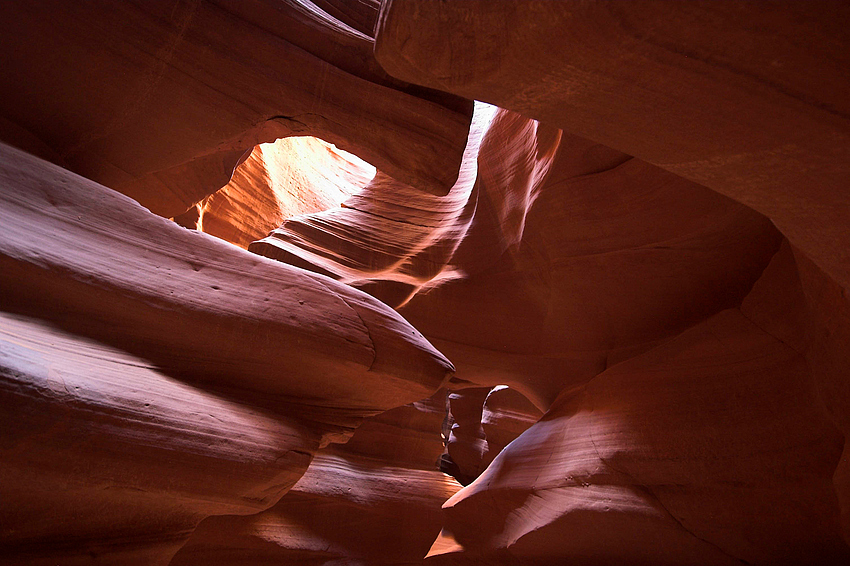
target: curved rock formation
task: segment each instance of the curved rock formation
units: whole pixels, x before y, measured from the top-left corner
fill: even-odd
[[[460,493],[448,510],[457,545],[448,534],[435,547],[435,554],[451,552],[454,560],[486,555],[492,560],[531,562],[564,559],[667,562],[844,563],[849,539],[847,495],[850,485],[841,439],[848,434],[848,377],[844,341],[848,322],[846,297],[850,208],[841,188],[847,181],[848,126],[842,112],[848,13],[844,4],[758,3],[721,2],[439,3],[395,0],[384,4],[378,30],[377,57],[390,72],[408,80],[500,104],[632,154],[738,200],[768,215],[793,244],[795,264],[788,268],[788,247],[773,260],[786,264],[782,275],[766,273],[738,310],[726,310],[702,321],[721,301],[683,325],[644,354],[633,349],[579,375],[594,376],[591,385],[561,392],[563,414],[552,408],[552,422],[565,434],[562,449],[548,450],[538,467],[543,478],[553,457],[581,460],[583,438],[601,421],[587,421],[587,395],[611,379],[623,384],[648,355],[659,369],[642,369],[657,379],[680,379],[712,357],[729,368],[711,376],[719,385],[761,356],[762,371],[776,371],[779,390],[751,400],[755,411],[761,401],[772,405],[763,422],[809,437],[770,448],[772,463],[737,450],[739,436],[760,443],[761,424],[748,421],[726,434],[720,421],[708,428],[719,434],[686,458],[664,447],[668,439],[655,437],[635,450],[654,455],[652,477],[619,466],[604,450],[589,461],[588,487],[612,483],[619,494],[637,492],[646,510],[656,504],[654,482],[679,478],[678,504],[689,508],[686,524],[699,514],[702,528],[676,527],[685,517],[676,508],[655,528],[624,498],[616,514],[601,514],[602,494],[585,498],[563,478],[545,486],[549,496],[531,497],[514,463],[527,462],[537,442],[531,429],[504,453],[504,465]],[[724,392],[689,398],[690,414],[675,425],[696,431],[700,413],[712,414],[711,405],[731,406],[764,386],[747,373]],[[717,284],[689,296],[719,299],[725,290],[729,307],[741,303],[749,288]],[[616,304],[616,297],[637,298],[633,291],[646,285],[633,277],[642,269],[622,266],[619,272],[630,274],[629,288],[578,305]],[[502,511],[489,532],[464,511],[484,500]],[[587,536],[620,515],[622,530],[635,536],[626,544]],[[415,312],[416,298],[406,307],[405,314],[432,339],[456,325],[424,325],[419,316],[428,316],[423,297],[422,315]],[[643,210],[639,224],[646,233],[665,226]],[[462,378],[469,379],[461,353],[435,340],[458,364]],[[479,366],[504,370],[506,364],[481,351]],[[685,367],[669,364],[678,356],[671,344],[688,344]],[[728,471],[706,469],[706,458],[728,460]],[[575,320],[604,320],[607,341],[615,327],[592,312]],[[691,464],[707,474],[698,481],[687,480]],[[714,558],[699,558],[704,544],[717,548]],[[675,417],[678,412],[664,406],[659,422]],[[528,241],[530,247],[548,246],[548,237]],[[577,336],[569,344],[587,343],[594,333]],[[614,448],[628,460],[631,444]],[[611,391],[623,408],[633,402]],[[667,554],[650,541],[667,540]],[[755,471],[746,462],[760,462],[763,468]],[[515,364],[540,362],[525,356]],[[575,524],[572,538],[562,529]],[[584,513],[598,513],[588,524]],[[499,328],[486,322],[476,328]],[[792,401],[782,389],[796,392]],[[717,502],[729,507],[715,512]]]
[[[524,140],[540,131],[515,126],[534,122],[503,111],[496,116],[478,155],[479,165],[475,213],[460,245],[446,265],[462,274],[412,298],[401,311],[456,361],[462,379],[482,383],[497,379],[513,384],[545,408],[556,397],[565,400],[551,409],[543,422],[557,421],[559,429],[538,439],[534,431],[551,425],[535,425],[510,446],[482,476],[448,503],[446,531],[432,549],[433,560],[479,559],[487,563],[540,562],[577,559],[667,563],[725,563],[741,559],[756,563],[796,562],[807,556],[840,563],[846,556],[832,480],[844,440],[823,409],[806,365],[793,349],[771,345],[772,336],[727,309],[753,301],[751,291],[779,247],[781,237],[764,217],[726,198],[652,166],[577,137],[563,134],[542,181],[508,153],[523,155]],[[612,451],[629,445],[636,453],[674,462],[667,466],[674,479],[621,470],[614,457],[603,454],[583,468],[580,443],[601,433],[593,423],[571,430],[573,414],[589,411],[580,404],[594,385],[644,359],[679,359],[669,344],[691,341],[698,355],[649,372],[658,382],[625,381],[657,398],[659,390],[672,390],[673,401],[634,410],[650,422],[674,421],[642,432],[631,424],[621,425],[630,434],[663,434],[672,426],[700,435],[700,426],[718,430],[690,462],[682,454],[663,455],[693,441],[662,438],[613,440]],[[488,442],[481,424],[486,389],[452,393],[452,411],[458,413],[448,451],[461,479],[474,477],[487,467]],[[736,448],[735,435],[748,439],[742,446],[758,446],[778,428],[799,426],[763,415],[770,432],[764,432],[750,416],[740,423],[726,417],[728,429],[718,429],[710,407],[724,407],[742,395],[744,406],[759,400],[814,427],[801,440],[780,439],[769,460]],[[715,506],[725,506],[728,524],[708,520],[705,532],[681,527],[682,515],[669,510],[654,481],[681,486],[677,504],[695,517],[716,516]],[[773,374],[779,367],[785,372],[776,385],[782,395],[774,400],[755,377]],[[750,509],[782,518],[745,528],[752,517]],[[711,475],[700,458],[724,461],[724,469]],[[565,490],[612,484],[581,498]],[[773,472],[785,459],[801,463],[797,471]],[[347,250],[322,234],[325,252]],[[555,484],[529,485],[530,478],[551,475]],[[564,480],[562,461],[581,468]],[[718,374],[713,360],[723,360],[731,369]],[[314,250],[316,244],[293,239],[293,246]],[[707,391],[690,392],[691,382],[706,383]],[[594,519],[598,501],[610,501],[606,510]],[[594,538],[577,529],[581,526],[605,536]],[[623,393],[623,403],[637,401],[636,394]],[[812,486],[809,491],[794,488],[801,480]],[[630,391],[618,380],[611,391]],[[390,232],[382,234],[385,245],[394,244]],[[706,351],[715,335],[721,347]],[[783,302],[777,298],[761,298],[762,303]],[[356,225],[369,235],[370,224]],[[558,406],[572,407],[561,417]],[[793,401],[803,413],[790,412]],[[482,529],[482,516],[493,524]],[[817,536],[803,532],[808,524]],[[770,544],[778,536],[785,545]]]
[[[343,203],[342,207],[289,219],[268,237],[251,244],[250,251],[327,275],[341,281],[364,289],[393,306],[402,304],[423,287],[431,286],[435,281],[452,277],[451,269],[447,265],[458,245],[463,239],[474,214],[477,197],[477,156],[495,110],[487,105],[478,105],[473,121],[457,181],[446,196],[424,194],[414,187],[398,182],[379,172],[372,181],[358,193]]]
[[[467,485],[480,475],[503,449],[542,416],[541,411],[519,393],[502,384],[493,388],[468,388],[449,394],[450,414],[450,431],[446,441],[446,453],[441,460],[441,470],[457,478],[462,485]]]
[[[62,332],[48,322],[4,313],[0,319],[0,424],[3,430],[0,478],[0,551],[3,564],[167,564],[202,518],[218,514],[253,514],[269,507],[302,476],[321,441],[321,430],[289,417],[184,382],[158,369],[153,363],[104,344]]]
[[[0,139],[31,154],[0,144],[0,561],[6,564],[144,564],[511,565],[844,564],[850,562],[850,269],[848,75],[850,14],[845,2],[637,1],[201,0],[9,2],[0,4]],[[378,168],[368,174],[334,146],[353,152]]]
[[[7,146],[0,146],[0,257],[2,293],[3,335],[4,436],[2,497],[5,503],[0,545],[7,560],[22,563],[84,563],[94,556],[103,563],[164,563],[206,515],[255,512],[270,506],[304,473],[315,450],[331,441],[344,441],[363,418],[427,395],[445,383],[453,366],[397,314],[373,298],[329,279],[258,257],[208,236],[191,232],[154,215],[120,194]]]
[[[795,276],[790,248],[785,245],[739,309],[725,310],[654,349],[602,372],[577,394],[564,395],[541,420],[501,453],[481,477],[447,503],[446,529],[432,552],[436,555],[472,554],[489,563],[550,563],[567,559],[578,563],[695,564],[757,564],[844,563],[850,552],[841,537],[840,515],[832,478],[842,453],[843,436],[831,422],[819,399],[817,381],[788,333],[772,334],[778,329],[793,329],[795,310],[776,310],[777,301],[794,299],[790,306],[800,305],[800,286],[787,288]]]
[[[347,198],[363,189],[375,175],[375,168],[359,159],[317,138],[300,136],[281,139],[272,144],[263,144],[256,146],[249,157],[237,167],[230,182],[219,190],[201,201],[186,213],[174,219],[181,225],[205,232],[245,248],[254,241],[263,238],[289,218],[302,214],[319,212],[337,206]]]
[[[172,562],[172,566],[189,566],[225,561],[229,564],[292,563],[311,565],[354,563],[363,564],[418,564],[441,529],[440,506],[461,487],[434,467],[442,448],[438,431],[444,416],[445,391],[441,391],[432,398],[392,410],[367,420],[356,430],[349,443],[332,445],[320,451],[301,480],[270,510],[248,517],[214,517],[203,522]]]
[[[252,251],[322,273],[367,290],[392,305],[405,304],[403,312],[462,368],[460,378],[482,384],[511,384],[543,409],[568,385],[580,386],[608,365],[630,356],[741,300],[779,245],[779,235],[766,219],[745,207],[693,183],[598,144],[547,127],[502,109],[492,119],[482,105],[475,119],[458,183],[447,196],[414,195],[415,189],[383,182],[380,175],[341,208],[291,219],[269,237],[249,246]]]
[[[154,212],[170,218],[227,184],[239,159],[258,144],[293,135],[315,135],[359,155],[388,174],[432,192],[444,193],[454,180],[468,128],[471,103],[457,97],[412,86],[387,76],[373,60],[373,38],[341,22],[311,2],[292,0],[285,2],[188,0],[127,1],[123,2],[4,2],[0,10],[0,51],[6,55],[0,86],[5,94],[0,101],[0,114],[54,151],[71,170],[133,197]],[[10,134],[1,138],[13,143],[21,136]],[[366,3],[360,13],[373,11]]]
[[[454,476],[463,485],[469,485],[486,467],[482,463],[487,447],[486,436],[482,426],[483,404],[490,390],[489,388],[468,388],[449,394],[449,407],[450,427],[446,443],[446,455],[441,462],[441,470]]]
[[[482,468],[485,469],[504,448],[540,419],[542,415],[541,411],[522,395],[506,386],[500,385],[490,390],[484,402],[481,421],[482,427],[487,443],[487,451],[483,454]]]
[[[771,218],[791,241],[845,288],[850,283],[849,206],[843,192],[850,174],[850,144],[846,69],[850,66],[850,6],[840,1],[821,2],[814,8],[805,2],[690,2],[595,0],[581,3],[536,1],[434,3],[426,0],[389,0],[383,3],[377,31],[376,58],[390,74],[408,81],[509,108],[635,156],[738,200]]]

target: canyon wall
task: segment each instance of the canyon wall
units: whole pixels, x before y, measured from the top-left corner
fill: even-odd
[[[373,565],[844,564],[850,561],[850,269],[850,108],[850,12],[845,2],[659,1],[175,0],[92,2],[10,1],[0,9],[0,314],[0,564],[230,564]]]

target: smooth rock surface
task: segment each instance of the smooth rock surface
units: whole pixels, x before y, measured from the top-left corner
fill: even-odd
[[[255,145],[291,135],[315,135],[352,152],[381,168],[384,172],[429,192],[444,193],[454,181],[468,129],[472,102],[391,79],[373,60],[373,38],[348,26],[313,3],[298,1],[135,0],[124,2],[4,2],[0,8],[0,50],[6,63],[0,78],[0,114],[56,153],[69,169],[133,197],[154,212],[167,217],[175,216],[228,183],[236,165]],[[21,136],[0,137],[12,143]]]
[[[0,147],[0,564],[292,564],[334,566],[493,565],[844,565],[850,562],[850,270],[848,11],[846,2],[632,1],[208,0],[0,3],[0,140],[27,152]],[[367,173],[344,149],[376,166]]]
[[[187,230],[144,209],[125,196],[8,146],[0,146],[0,308],[3,314],[4,451],[0,495],[4,502],[1,552],[15,563],[87,563],[93,556],[101,563],[164,564],[206,515],[256,512],[272,505],[299,479],[319,446],[347,439],[363,418],[431,393],[445,383],[453,369],[450,363],[396,313],[372,297],[318,275],[258,257],[215,238]]]
[[[578,387],[609,366],[649,348],[742,299],[779,245],[780,236],[767,219],[727,198],[650,165],[582,139],[564,134],[546,179],[532,192],[533,198],[491,200],[484,187],[503,187],[502,183],[487,185],[483,173],[475,220],[451,262],[457,271],[467,274],[414,297],[400,311],[456,363],[459,378],[488,385],[506,384],[516,389],[543,410],[567,387]],[[509,164],[495,179],[510,178],[518,171],[508,159],[498,159],[490,165]],[[521,218],[513,223],[497,222],[498,218]]]
[[[47,317],[51,322],[143,354],[160,367],[207,384],[276,396],[281,401],[294,397],[320,407],[338,408],[340,399],[346,399],[346,409],[376,412],[431,392],[445,380],[452,365],[396,313],[372,297],[317,275],[258,257],[212,237],[186,230],[154,215],[122,195],[11,148],[4,147],[1,174],[2,221],[3,308]],[[366,387],[372,380],[386,381],[382,387]],[[285,346],[298,343],[297,351]]]
[[[183,382],[158,370],[150,362],[105,345],[61,332],[47,322],[3,313],[0,317],[0,384],[2,440],[0,447],[0,552],[3,564],[167,564],[203,517],[218,514],[252,514],[269,507],[302,476],[319,446],[321,433],[281,414],[260,409]]]
[[[446,2],[422,0],[390,0],[384,2],[376,34],[376,58],[395,77],[511,109],[632,155],[738,200],[772,219],[789,240],[843,287],[850,285],[850,206],[845,196],[850,170],[850,74],[850,7],[842,1],[806,2],[669,1],[664,0],[563,2],[541,0]]]
[[[841,537],[838,506],[831,479],[842,449],[843,437],[827,418],[818,399],[804,359],[797,352],[753,324],[736,309],[724,311],[656,349],[614,367],[596,377],[581,393],[565,398],[504,451],[475,483],[447,503],[447,532],[465,551],[485,555],[504,549],[525,564],[569,559],[580,564],[597,564],[601,560],[639,564],[757,564],[842,563],[850,554]]]
[[[383,413],[364,422],[345,445],[332,445],[319,452],[300,481],[271,509],[250,517],[215,517],[204,521],[172,562],[173,566],[193,566],[225,560],[228,564],[291,563],[306,565],[345,563],[395,565],[419,563],[440,530],[441,522],[440,505],[461,487],[455,481],[436,470],[435,462],[443,448],[438,431],[444,416],[445,391],[440,391],[434,397]]]

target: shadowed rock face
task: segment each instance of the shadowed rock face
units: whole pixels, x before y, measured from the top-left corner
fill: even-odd
[[[488,121],[485,107],[479,105],[459,182],[448,195],[414,198],[410,187],[375,197],[379,177],[341,208],[295,218],[250,249],[357,285],[394,304],[406,303],[400,310],[462,369],[458,377],[483,385],[510,384],[544,410],[566,386],[579,386],[607,367],[672,336],[710,315],[740,302],[778,248],[781,236],[767,219],[743,205],[651,165],[576,136],[568,135],[510,111],[500,110]],[[402,297],[391,294],[405,284]]]
[[[610,348],[607,360],[594,367],[562,364],[526,381],[540,383],[541,374],[593,378],[563,391],[549,413],[501,454],[482,477],[447,504],[447,529],[432,551],[433,560],[538,563],[566,560],[590,563],[844,563],[849,539],[847,453],[841,449],[848,432],[848,375],[846,367],[847,276],[850,209],[846,195],[848,134],[846,111],[846,5],[838,4],[705,2],[441,3],[395,0],[383,4],[376,51],[379,60],[390,72],[405,79],[504,106],[631,154],[765,213],[789,241],[778,250],[775,237],[758,256],[739,256],[739,267],[715,265],[710,271],[728,278],[724,284],[699,270],[710,265],[701,259],[682,271],[672,265],[690,255],[683,247],[671,258],[622,265],[613,257],[668,248],[671,234],[646,248],[625,244],[693,221],[712,206],[696,205],[695,192],[674,206],[696,206],[689,214],[655,205],[641,210],[624,183],[584,212],[574,204],[578,194],[589,203],[602,191],[581,191],[573,180],[547,200],[545,189],[529,212],[523,243],[540,265],[568,265],[580,258],[555,233],[575,231],[577,248],[610,265],[601,277],[585,264],[560,293],[550,293],[535,321],[516,332],[540,348],[540,320],[570,321],[581,331],[565,342],[593,352],[595,335]],[[408,303],[403,312],[457,363],[461,377],[470,378],[461,351],[476,353],[477,366],[504,371],[506,364],[472,348],[453,324],[430,325],[426,302],[456,293],[448,286]],[[669,287],[661,304],[644,301],[675,272],[699,279],[709,286],[676,303]],[[740,216],[741,225],[712,221],[702,243],[686,249],[720,252],[726,262],[744,249],[726,255],[716,243],[754,224]],[[492,276],[440,309],[452,313],[475,297],[498,296]],[[574,201],[544,235],[534,237],[532,217],[558,219],[556,197]],[[552,316],[553,297],[565,297],[584,317]],[[491,350],[516,354],[517,342],[491,340]],[[491,319],[477,327],[514,337]],[[628,274],[619,288],[604,283],[611,273]],[[616,349],[639,338],[650,339],[631,351]],[[521,325],[529,310],[507,311]],[[620,238],[619,252],[598,244]],[[638,219],[635,232],[615,219]],[[563,178],[556,162],[548,179]],[[483,517],[492,517],[492,529],[482,528]],[[658,174],[643,170],[641,184]],[[641,304],[641,314],[633,318],[626,313]],[[613,212],[622,197],[623,215]]]
[[[9,564],[551,565],[847,564],[850,560],[850,354],[848,149],[848,7],[833,2],[439,2],[415,0],[331,0],[165,1],[150,2],[5,2],[1,6],[0,138],[19,149],[0,144],[0,563]],[[351,151],[377,168],[368,171],[340,150]]]
[[[389,0],[383,4],[377,35],[376,57],[393,76],[506,107],[635,156],[736,199],[770,217],[789,239],[843,286],[850,284],[849,206],[844,194],[850,171],[847,82],[850,7],[844,2],[823,2],[814,10],[805,2],[620,1],[558,2],[535,0],[512,2],[430,2],[426,0]]]
[[[470,554],[501,564],[497,551],[501,547],[523,563],[546,563],[591,555],[598,561],[676,564],[800,564],[815,556],[824,563],[843,563],[849,555],[842,537],[833,475],[842,453],[843,436],[825,413],[818,394],[818,380],[795,347],[772,334],[773,327],[789,322],[770,318],[761,309],[789,291],[776,284],[794,267],[790,248],[785,244],[740,309],[724,310],[662,345],[600,373],[578,393],[560,398],[541,420],[503,451],[481,477],[447,503],[445,531],[435,553]]]
[[[502,450],[542,416],[542,412],[523,396],[505,385],[501,385],[491,388],[468,388],[449,394],[449,407],[450,432],[446,442],[446,452],[441,462],[441,469],[457,478],[462,485],[467,485],[482,473]]]
[[[419,563],[441,528],[440,506],[461,487],[436,469],[435,463],[443,448],[438,432],[444,416],[445,390],[432,398],[392,410],[364,421],[346,445],[334,444],[320,451],[301,480],[271,510],[251,516],[211,518],[200,525],[189,541],[175,557],[172,564],[185,566],[214,563],[224,559],[229,564],[290,563],[322,565],[337,560],[341,563],[392,564]]]
[[[257,144],[292,135],[316,135],[353,152],[400,180],[440,194],[453,183],[468,129],[471,103],[454,96],[434,92],[390,78],[375,62],[372,53],[373,39],[309,2],[173,0],[120,2],[4,2],[0,12],[0,49],[6,62],[0,83],[3,92],[0,113],[10,124],[0,138],[16,145],[46,145],[69,169],[131,196],[156,213],[166,216],[179,215],[200,199],[227,184],[238,161]],[[362,3],[352,14],[374,12],[374,4]]]

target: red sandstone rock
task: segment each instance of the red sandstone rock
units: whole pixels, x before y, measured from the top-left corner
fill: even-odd
[[[808,405],[814,420],[848,433],[847,325],[850,321],[846,297],[850,208],[842,187],[850,176],[846,111],[847,8],[843,3],[647,2],[474,2],[454,4],[393,0],[384,4],[377,36],[377,59],[395,76],[505,106],[634,155],[733,198],[767,215],[794,245],[794,262],[786,249],[773,260],[787,265],[759,282],[740,309],[805,358],[807,367],[785,377],[810,390],[799,398],[800,407]],[[785,513],[777,523],[759,514],[752,531],[770,532],[748,550],[727,539],[730,555],[742,558],[749,552],[757,563],[845,560],[846,547],[827,540],[834,535],[837,510],[808,492],[800,496],[802,514]],[[850,541],[848,494],[850,490],[846,451],[837,464],[825,455],[818,460],[811,472],[820,474],[816,483],[831,475],[840,506],[845,541]],[[716,449],[733,460],[734,445],[727,437]],[[465,376],[462,356],[443,345]],[[480,365],[506,366],[482,355]],[[418,324],[427,335],[437,336],[429,326]],[[719,338],[731,348],[736,345],[732,337]],[[693,412],[704,411],[700,402],[693,400]],[[716,295],[719,286],[695,296]],[[645,216],[642,227],[659,226]],[[805,517],[805,513],[823,514],[830,519]],[[662,443],[646,449],[663,453]],[[718,516],[707,510],[701,518]],[[416,313],[406,311],[416,324]]]
[[[249,246],[252,251],[328,275],[359,287],[402,309],[430,339],[439,343],[461,370],[459,378],[484,385],[510,384],[543,409],[567,386],[579,386],[614,362],[627,358],[741,300],[778,246],[779,235],[765,218],[727,198],[636,159],[575,136],[566,135],[509,111],[498,111],[492,120],[479,106],[458,183],[447,196],[419,195],[399,184],[387,185],[380,176],[341,208],[289,220],[271,236]]]
[[[443,462],[442,468],[453,475],[464,485],[468,485],[486,469],[492,461],[507,445],[538,420],[542,414],[533,404],[520,394],[506,386],[501,385],[493,388],[467,388],[449,394],[451,426],[446,448],[450,462]]]
[[[0,448],[0,552],[3,564],[167,564],[202,518],[216,514],[252,514],[269,507],[301,477],[320,443],[320,432],[282,414],[264,410],[184,382],[159,370],[149,361],[96,342],[61,332],[48,322],[4,313],[0,317],[0,423],[3,433]]]
[[[3,149],[2,176],[3,219],[0,246],[4,271],[4,307],[46,317],[55,323],[143,354],[161,367],[189,376],[196,375],[206,384],[244,388],[280,396],[307,399],[317,406],[339,407],[338,399],[346,399],[347,408],[379,411],[429,392],[441,383],[452,366],[397,314],[367,295],[324,278],[247,253],[217,239],[189,231],[155,216],[122,195],[7,147]],[[284,346],[293,341],[299,345],[296,351]],[[369,387],[373,379],[383,382],[381,387]],[[292,380],[293,370],[302,376]]]
[[[307,472],[285,497],[268,511],[249,517],[214,517],[203,522],[188,543],[175,557],[172,566],[202,565],[224,560],[229,564],[290,563],[320,565],[330,563],[407,564],[419,563],[440,530],[440,505],[461,486],[434,468],[442,448],[439,432],[444,415],[445,391],[432,398],[383,413],[364,422],[346,445],[331,445],[318,453]]]
[[[371,180],[375,173],[374,167],[316,138],[302,136],[282,139],[274,143],[256,146],[248,159],[237,167],[231,180],[226,186],[203,200],[187,213],[175,219],[181,225],[205,232],[245,248],[252,242],[266,236],[286,219],[305,213],[314,213],[339,206],[346,198],[359,191]]]
[[[579,387],[609,366],[648,349],[722,309],[735,305],[744,297],[779,245],[779,235],[765,218],[727,198],[650,165],[582,139],[564,134],[548,175],[529,199],[495,201],[488,196],[490,189],[497,194],[504,184],[481,184],[475,219],[453,258],[453,267],[468,277],[451,281],[413,298],[400,311],[454,361],[460,378],[480,384],[512,386],[543,410],[566,387]],[[508,223],[503,233],[497,218],[522,218],[521,242],[507,247],[520,222]],[[499,212],[500,203],[514,203],[519,212]],[[510,179],[511,167],[500,176]]]
[[[457,276],[448,263],[472,220],[476,205],[477,159],[479,147],[496,109],[480,104],[475,114],[458,179],[446,196],[424,194],[414,187],[398,182],[379,172],[371,182],[359,192],[344,202],[342,207],[289,219],[268,237],[252,244],[249,248],[253,252],[327,275],[346,283],[360,287],[393,306],[400,305],[421,288],[427,288],[442,280]]]
[[[850,353],[848,155],[847,6],[828,2],[385,2],[379,17],[377,0],[192,1],[1,4],[0,139],[126,192],[160,214],[175,215],[228,182],[236,162],[247,159],[230,186],[201,203],[201,228],[244,246],[287,214],[273,186],[285,164],[246,153],[259,141],[310,132],[354,151],[382,170],[364,191],[330,212],[302,212],[252,249],[338,280],[277,265],[153,216],[102,187],[13,150],[0,149],[0,445],[0,555],[5,563],[166,563],[203,517],[209,518],[174,562],[195,563],[417,564],[438,530],[437,504],[458,487],[433,469],[439,443],[437,406],[423,403],[370,418],[345,446],[338,446],[366,416],[426,396],[444,381],[450,364],[391,310],[343,284],[356,286],[397,307],[457,363],[458,383],[483,385],[478,401],[460,410],[471,389],[453,393],[458,426],[447,447],[479,479],[450,499],[427,562],[435,564],[844,564],[850,560]],[[348,187],[350,175],[334,161],[298,178],[299,185]],[[511,108],[478,112],[467,140],[469,103],[456,94]],[[377,21],[377,60],[371,53]]]
[[[402,311],[456,360],[460,378],[479,382],[506,381],[527,392],[544,408],[553,394],[568,398],[609,374],[601,370],[664,349],[665,341],[719,311],[741,303],[777,248],[779,237],[766,220],[745,207],[666,172],[593,143],[564,134],[545,180],[536,181],[523,159],[508,159],[509,155],[528,155],[522,142],[537,133],[517,126],[531,122],[500,112],[480,147],[476,214],[448,265],[463,274],[411,299]],[[812,553],[827,562],[845,559],[837,502],[828,498],[840,452],[840,436],[819,404],[817,389],[808,389],[806,368],[787,363],[795,353],[770,348],[751,355],[788,370],[781,387],[794,392],[780,402],[808,399],[808,414],[826,439],[809,450],[777,447],[773,468],[786,459],[811,463],[812,469],[793,472],[810,480],[813,487],[795,492],[797,477],[777,479],[766,472],[750,481],[775,486],[762,494],[745,482],[754,470],[744,464],[750,456],[735,451],[734,434],[747,438],[764,433],[748,424],[733,425],[706,449],[726,461],[733,479],[710,477],[698,479],[686,464],[671,466],[670,472],[691,478],[680,503],[709,530],[725,533],[720,541],[681,528],[655,500],[653,482],[641,477],[629,480],[615,507],[616,520],[583,518],[612,495],[608,487],[576,501],[546,492],[532,499],[538,507],[522,507],[513,494],[481,482],[498,471],[488,471],[448,509],[447,535],[435,542],[434,554],[453,561],[478,557],[486,562],[511,561],[505,556],[545,563],[578,558],[655,563],[724,563],[741,559],[762,563],[795,562]],[[558,474],[562,462],[577,459],[574,449],[521,438],[495,464],[515,491],[526,494],[531,475]],[[476,475],[483,468],[486,445],[480,416],[471,415],[469,438],[450,437],[449,450],[463,474]],[[680,410],[693,420],[680,426],[697,431],[699,415],[711,409],[702,405],[701,395],[689,395]],[[766,349],[766,345],[746,345],[765,333],[746,327],[728,331],[731,346]],[[622,441],[650,458],[664,459],[665,441],[655,437],[644,442]],[[780,519],[753,521],[748,505]],[[483,517],[492,522],[493,539],[481,540]],[[741,489],[718,494],[715,484],[741,483]],[[560,343],[572,354],[553,356],[544,349]],[[712,522],[717,504],[730,506],[722,521]],[[482,489],[483,508],[464,502]],[[664,377],[687,384],[685,369]],[[834,485],[840,495],[849,492],[840,473]],[[751,391],[738,372],[725,378]],[[691,361],[696,376],[711,362]],[[593,532],[610,533],[611,539],[590,537]],[[722,349],[711,354],[721,361],[728,355]],[[770,298],[768,304],[787,304],[782,298]],[[815,533],[794,535],[808,525]],[[832,388],[843,381],[827,375]],[[773,427],[793,426],[766,419]],[[771,543],[775,536],[784,539],[783,546]]]
[[[542,417],[542,412],[523,396],[514,390],[504,385],[500,385],[493,388],[488,394],[483,404],[481,423],[487,444],[487,450],[483,457],[482,470],[486,468],[503,449]]]
[[[850,282],[850,207],[844,193],[850,174],[850,136],[848,122],[850,79],[850,9],[845,2],[705,2],[653,0],[629,1],[550,2],[546,0],[445,2],[422,0],[387,0],[383,5],[376,35],[376,58],[392,76],[508,108],[647,161],[738,200],[771,218],[790,241],[845,288]]]
[[[479,475],[486,466],[481,464],[487,449],[485,433],[482,427],[482,414],[484,402],[491,388],[468,388],[450,394],[449,398],[451,423],[450,432],[446,442],[447,453],[451,460],[457,467],[454,475],[462,485],[467,485]]]
[[[786,245],[740,309],[726,310],[652,350],[606,370],[575,394],[564,395],[547,414],[501,453],[482,476],[447,503],[446,530],[432,551],[437,556],[478,556],[492,563],[550,563],[563,560],[589,565],[605,561],[641,564],[755,564],[844,563],[850,552],[843,539],[832,477],[842,452],[843,439],[822,404],[817,377],[794,347],[770,332],[777,328],[794,328],[801,293]],[[784,312],[776,309],[777,300],[795,299]]]
[[[325,278],[258,257],[212,237],[188,231],[145,210],[129,198],[5,145],[0,160],[0,310],[12,313],[3,317],[3,424],[7,434],[2,457],[4,514],[1,544],[8,559],[24,563],[54,563],[58,558],[86,562],[92,552],[104,563],[163,563],[205,515],[255,512],[271,505],[299,478],[318,446],[345,439],[364,417],[432,392],[446,381],[452,366],[397,314],[369,296]]]
[[[844,448],[833,477],[833,482],[841,513],[842,530],[845,542],[850,543],[850,460],[846,441],[850,428],[850,361],[846,345],[850,339],[850,304],[843,290],[799,251],[785,244],[741,307],[742,313],[755,323],[804,357],[812,376],[813,387],[828,418],[843,434],[845,439]]]
[[[307,2],[149,1],[121,2],[4,2],[0,8],[0,47],[5,63],[0,79],[0,114],[53,150],[74,171],[131,196],[158,214],[174,216],[227,183],[238,160],[257,144],[292,135],[315,135],[353,152],[403,181],[442,194],[453,183],[467,132],[472,104],[456,97],[415,87],[388,77],[372,59],[372,39]],[[14,142],[20,135],[2,138]]]

